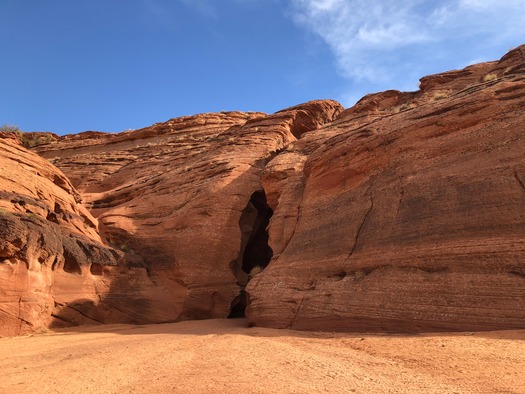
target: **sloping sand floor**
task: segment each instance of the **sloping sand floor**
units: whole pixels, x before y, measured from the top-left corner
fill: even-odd
[[[247,327],[245,319],[180,322],[173,324],[138,326],[120,325],[85,327],[30,336],[0,339],[0,393],[301,393],[525,393],[525,330],[493,332],[446,334],[396,335],[310,333]]]

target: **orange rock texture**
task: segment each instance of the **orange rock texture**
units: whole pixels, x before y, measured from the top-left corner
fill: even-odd
[[[123,253],[104,245],[97,229],[97,221],[80,203],[80,196],[63,173],[44,159],[22,147],[16,139],[6,134],[0,134],[0,259],[0,336],[25,334],[41,327],[58,327],[81,324],[95,324],[102,322],[128,320],[106,301],[101,302],[116,282],[123,283],[122,288],[127,297],[132,297],[145,285],[129,286],[131,279],[136,276],[147,276],[145,268],[130,269]],[[98,305],[97,311],[93,311],[92,305]]]
[[[419,92],[388,91],[367,96],[346,111],[332,100],[310,102],[272,114],[229,112],[178,118],[143,129],[115,134],[89,132],[49,139],[31,149],[49,162],[28,151],[7,134],[0,138],[2,227],[0,237],[0,298],[0,317],[10,336],[41,326],[115,322],[150,323],[244,315],[244,309],[252,325],[280,328],[340,331],[391,331],[482,330],[525,327],[525,174],[523,128],[525,121],[525,47],[518,47],[499,60],[422,78]],[[70,269],[67,246],[72,238],[81,252]],[[53,234],[53,240],[39,238],[41,234]],[[41,259],[38,250],[48,251]]]
[[[249,283],[247,290],[250,297],[248,316],[254,324],[278,328],[374,331],[480,330],[525,327],[525,110],[525,48],[517,48],[498,61],[469,67],[463,70],[422,78],[420,91],[413,93],[387,92],[368,96],[322,129],[306,135],[269,163],[262,180],[274,213],[269,228],[270,244],[275,255],[268,268]]]
[[[138,265],[147,267],[149,280],[154,284],[155,293],[144,293],[140,308],[128,307],[122,309],[143,322],[162,322],[201,318],[228,317],[233,302],[244,304],[240,294],[248,279],[248,274],[242,270],[242,256],[249,237],[257,223],[257,210],[250,200],[253,194],[262,193],[261,175],[266,164],[274,155],[309,130],[313,130],[333,120],[343,109],[336,101],[316,101],[270,115],[238,112],[200,115],[175,119],[144,129],[119,134],[87,133],[65,137],[55,143],[41,146],[36,150],[64,171],[83,197],[85,205],[98,220],[100,232],[108,244],[123,251]]]

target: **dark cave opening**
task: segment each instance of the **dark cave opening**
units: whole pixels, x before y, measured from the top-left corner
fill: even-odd
[[[245,316],[245,310],[247,305],[246,292],[242,289],[240,293],[237,297],[235,297],[231,304],[230,312],[228,316],[228,319],[237,318],[244,318]]]
[[[274,253],[267,243],[269,238],[267,228],[273,213],[272,209],[268,206],[265,192],[261,190],[253,193],[249,203],[245,210],[255,211],[256,214],[252,224],[252,231],[246,243],[243,254],[242,263],[242,269],[245,273],[249,274],[253,268],[258,267],[264,269],[269,263]]]
[[[75,274],[82,274],[82,271],[79,263],[77,259],[69,250],[64,250],[64,261],[63,270],[68,273]]]
[[[241,290],[239,295],[232,301],[229,318],[245,317],[245,309],[247,305],[246,293],[244,289],[254,272],[260,272],[268,265],[272,258],[273,252],[268,243],[269,238],[267,230],[273,211],[267,204],[266,195],[262,189],[253,193],[246,207],[243,211],[239,223],[241,231],[241,247],[238,260],[233,263],[233,269],[238,281],[238,284]]]

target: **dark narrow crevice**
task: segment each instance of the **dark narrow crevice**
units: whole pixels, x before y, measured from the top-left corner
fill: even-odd
[[[241,290],[240,294],[236,297],[234,299],[231,304],[230,313],[227,318],[241,318],[245,317],[245,311],[247,304],[246,294],[244,290]]]
[[[274,254],[268,243],[268,236],[267,229],[271,217],[273,213],[272,209],[268,206],[265,193],[262,189],[253,193],[248,204],[244,210],[239,221],[239,225],[241,230],[241,245],[239,257],[232,265],[233,270],[240,288],[240,294],[232,301],[229,318],[244,317],[244,311],[246,307],[246,294],[244,290],[248,282],[252,276],[266,268]]]
[[[524,183],[519,176],[516,170],[514,172],[514,176],[517,181],[522,189],[525,191],[525,185]]]
[[[53,271],[56,270],[56,269],[58,265],[58,256],[55,256],[54,260],[52,264],[51,268]]]
[[[356,232],[353,245],[350,251],[348,256],[345,261],[346,262],[352,257],[355,251],[361,236],[362,230],[364,226],[367,221],[372,210],[373,210],[374,204],[373,194],[370,194],[370,205],[365,214]],[[370,190],[370,186],[366,192],[365,195]]]
[[[268,234],[266,228],[268,227],[270,219],[273,213],[272,209],[268,206],[265,193],[261,190],[253,193],[248,204],[250,210],[255,210],[256,215],[252,223],[252,230],[244,249],[242,261],[242,270],[248,274],[256,267],[263,269],[268,265],[273,255],[273,251],[268,244]]]

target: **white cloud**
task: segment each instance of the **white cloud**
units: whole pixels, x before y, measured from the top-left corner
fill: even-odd
[[[291,17],[299,25],[318,35],[327,43],[334,55],[341,75],[353,81],[372,82],[381,87],[411,76],[414,80],[413,84],[417,86],[417,74],[436,67],[443,61],[453,62],[447,68],[466,65],[473,58],[484,58],[497,50],[496,59],[512,46],[525,42],[525,0],[445,0],[441,1],[423,0],[399,0],[395,1],[375,0],[291,0]]]

